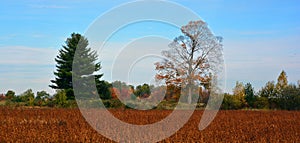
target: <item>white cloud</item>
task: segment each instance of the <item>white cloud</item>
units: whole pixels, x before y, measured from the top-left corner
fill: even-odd
[[[36,48],[20,46],[9,46],[5,47],[0,47],[0,54],[1,52],[0,60],[0,64],[8,64],[6,65],[14,64],[19,65],[23,64],[38,65],[51,65],[55,64],[55,63],[54,59],[58,52],[58,50],[57,49],[47,48]]]
[[[0,54],[1,52],[0,61],[0,79],[1,83],[0,88],[0,93],[4,93],[11,88],[19,94],[30,88],[34,90],[35,92],[39,90],[45,90],[53,94],[53,91],[47,86],[50,84],[50,80],[54,78],[53,72],[55,69],[55,63],[54,59],[58,52],[56,49],[46,48],[36,48],[20,46],[11,46],[7,47],[0,47]]]

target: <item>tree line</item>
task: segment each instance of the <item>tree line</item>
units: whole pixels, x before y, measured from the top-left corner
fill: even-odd
[[[222,109],[241,109],[245,108],[260,109],[272,109],[295,110],[300,110],[300,79],[297,85],[293,84],[288,84],[287,76],[285,71],[282,71],[279,76],[276,83],[273,81],[269,81],[256,93],[250,82],[249,83],[244,84],[238,81],[233,89],[233,94],[225,93],[222,106]]]

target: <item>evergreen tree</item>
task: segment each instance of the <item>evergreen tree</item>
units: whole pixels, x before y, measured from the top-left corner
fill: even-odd
[[[268,81],[264,87],[259,91],[259,96],[262,97],[271,98],[269,97],[273,98],[276,97],[277,92],[275,86],[275,82],[273,81]]]
[[[247,83],[245,86],[245,99],[249,106],[252,107],[253,107],[253,103],[255,102],[254,90],[251,84],[252,83]]]
[[[77,33],[72,33],[70,38],[67,38],[65,45],[63,45],[61,50],[59,50],[59,55],[55,58],[56,64],[57,62],[56,68],[58,69],[54,72],[55,78],[55,79],[50,81],[54,84],[49,85],[51,88],[56,89],[65,90],[68,101],[70,99],[74,99],[74,96],[72,80],[72,75],[74,76],[72,72],[73,58],[74,60],[75,50],[77,53],[77,55],[80,55],[79,61],[75,61],[76,65],[80,65],[80,74],[82,74],[75,77],[79,78],[83,78],[82,75],[91,75],[98,72],[99,71],[101,67],[99,61],[97,64],[96,61],[98,58],[96,52],[87,47],[88,45],[88,40],[84,37]],[[96,78],[95,79],[96,83],[100,83],[99,79],[101,78],[102,74],[92,76]],[[95,71],[91,74],[90,71]],[[77,63],[80,62],[79,64]]]
[[[97,88],[100,98],[103,99],[109,99],[113,98],[111,97],[111,93],[109,89],[110,87],[111,89],[112,85],[106,81],[101,81],[97,84]]]
[[[16,97],[14,96],[16,96],[14,91],[10,90],[9,89],[5,95],[7,99],[11,100],[12,99]]]

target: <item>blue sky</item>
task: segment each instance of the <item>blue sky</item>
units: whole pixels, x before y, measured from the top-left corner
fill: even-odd
[[[233,0],[229,1],[219,0],[176,0],[175,2],[190,9],[200,16],[209,26],[214,33],[223,37],[224,52],[226,67],[226,80],[227,82],[226,91],[230,93],[236,81],[251,82],[258,91],[267,81],[276,80],[281,70],[287,71],[289,81],[295,83],[300,79],[300,49],[299,45],[300,35],[300,1],[294,0],[285,1],[275,0],[248,0],[243,1]],[[123,0],[108,1],[86,0],[2,0],[0,3],[0,21],[1,25],[0,36],[0,93],[4,93],[10,89],[20,93],[31,87],[34,91],[45,90],[52,93],[54,92],[48,87],[50,80],[54,78],[53,73],[55,66],[54,58],[63,44],[66,38],[73,32],[84,33],[92,22],[98,17],[102,15],[109,10],[127,1]],[[110,45],[115,46],[137,37],[149,34],[162,35],[169,38],[173,38],[179,36],[180,32],[176,28],[166,25],[158,23],[144,22],[146,23],[134,24],[121,30],[110,41]],[[102,72],[105,74],[104,79],[110,80],[108,67],[103,67],[106,65],[105,61],[111,61],[109,53],[104,53],[100,57],[100,61],[104,61]],[[137,77],[140,71],[136,71]],[[185,17],[179,14],[178,17]],[[146,31],[144,27],[149,27]],[[144,76],[141,72],[139,76]]]

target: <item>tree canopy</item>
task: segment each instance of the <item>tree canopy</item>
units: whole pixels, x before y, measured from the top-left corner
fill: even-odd
[[[221,40],[220,38],[214,36],[208,28],[207,24],[200,20],[198,21],[191,21],[186,25],[181,27],[181,32],[184,34],[175,38],[173,42],[169,45],[170,49],[161,53],[166,58],[161,62],[155,63],[157,72],[156,79],[161,80],[165,80],[167,85],[174,84],[178,86],[185,85],[197,85],[202,84],[205,88],[209,88],[210,81],[212,77],[212,71],[216,70],[216,65],[222,61],[222,45],[220,44]],[[192,98],[189,92],[188,102],[191,103]]]

